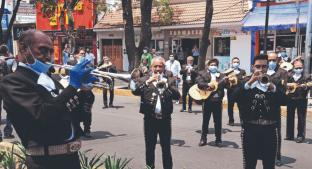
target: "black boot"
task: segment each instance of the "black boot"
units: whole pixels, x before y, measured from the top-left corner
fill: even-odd
[[[84,137],[88,138],[92,138],[90,128],[84,128]]]
[[[199,143],[199,146],[203,146],[207,144],[207,136],[206,135],[202,135]]]

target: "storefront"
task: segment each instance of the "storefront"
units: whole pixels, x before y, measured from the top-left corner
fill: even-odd
[[[95,34],[92,29],[93,29],[94,23],[96,16],[95,10],[95,6],[93,2],[89,0],[80,0],[74,9],[73,15],[74,17],[74,28],[75,48],[81,47],[90,48],[91,52],[96,56],[97,52],[96,51],[96,38]],[[61,30],[61,23],[59,19],[58,19],[60,15],[61,9],[63,5],[64,0],[58,1],[58,6],[53,17],[48,18],[42,13],[40,4],[36,6],[37,15],[36,20],[36,24],[37,29],[46,32],[50,36],[53,41],[54,52],[54,59],[53,57],[55,63],[61,63],[62,52],[66,43],[68,43],[68,38],[64,31]],[[65,11],[65,28],[68,29],[68,19]],[[97,58],[94,62],[97,63]]]
[[[200,48],[201,40],[203,33],[206,1],[201,1],[186,0],[182,1],[174,1],[170,2],[170,6],[174,11],[174,15],[170,24],[166,25],[162,25],[159,21],[156,7],[153,7],[152,12],[152,29],[152,38],[149,47],[151,49],[156,49],[157,53],[167,59],[170,54],[176,54],[180,48],[182,49],[184,57],[191,56],[193,47]],[[236,57],[240,58],[242,63],[241,66],[248,71],[250,68],[250,42],[251,40],[250,33],[241,32],[242,21],[248,11],[248,3],[240,3],[240,0],[234,0],[226,4],[222,1],[215,1],[214,4],[215,10],[211,24],[210,35],[209,39],[211,44],[208,48],[206,57],[207,59],[215,57],[219,59],[220,63],[219,67],[221,71],[229,68],[231,58]],[[126,52],[124,32],[125,21],[123,19],[123,14],[122,10],[117,10],[104,16],[95,26],[94,30],[97,34],[97,41],[99,45],[98,52],[99,55],[103,55],[104,50],[102,46],[104,41],[111,41],[111,39],[120,39],[123,57],[118,56],[122,59],[122,69],[127,72],[128,68],[128,57]],[[135,39],[136,46],[138,46],[140,39],[140,8],[133,8]],[[114,58],[115,53],[108,53]],[[241,46],[244,46],[244,51]]]
[[[298,6],[294,3],[284,4],[275,4],[270,6],[270,13],[269,18],[267,48],[268,51],[276,51],[279,47],[286,48],[286,51],[290,57],[294,58],[298,55],[304,56],[305,37],[306,27],[308,8],[308,2],[301,2]],[[245,31],[249,31],[254,37],[252,41],[253,45],[252,49],[252,53],[258,54],[264,51],[264,35],[265,11],[266,7],[264,6],[255,7],[255,8],[252,12],[247,15],[244,21],[243,30]],[[296,21],[298,17],[299,34],[296,38]],[[301,12],[298,15],[297,9]],[[296,46],[296,41],[298,42]]]

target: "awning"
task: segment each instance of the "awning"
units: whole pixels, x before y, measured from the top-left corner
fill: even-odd
[[[274,5],[270,6],[269,18],[269,22],[268,29],[271,30],[277,30],[288,29],[295,26],[296,25],[297,13],[297,5],[294,3],[290,4]],[[265,26],[265,22],[266,8],[265,6],[261,7],[255,7],[254,10],[247,15],[246,16],[243,21],[243,25],[242,30],[245,31],[251,31],[264,30]],[[300,7],[299,27],[305,27],[307,22],[308,7],[308,3],[300,3],[299,7]]]

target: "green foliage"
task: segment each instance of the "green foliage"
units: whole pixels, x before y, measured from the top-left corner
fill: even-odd
[[[26,167],[25,163],[26,161],[25,156],[26,152],[24,148],[19,144],[13,144],[11,151],[4,151],[0,152],[0,168],[7,169],[25,169]],[[22,155],[16,152],[15,153],[14,146],[17,146],[18,148],[17,152],[18,150],[20,153],[24,153]]]
[[[159,1],[154,1],[154,5],[157,6],[157,13],[159,17],[159,20],[160,24],[165,25],[170,25],[172,23],[172,19],[174,14],[173,8],[171,7],[170,6],[169,0],[157,0]]]
[[[89,152],[92,150],[90,149],[87,150],[82,152],[79,151],[80,163],[82,169],[97,169],[101,167],[104,163],[100,161],[102,161],[102,156],[105,154],[101,154],[99,155],[95,154],[94,156],[89,159],[89,157],[87,157],[88,152]]]
[[[131,169],[128,166],[128,165],[132,159],[126,159],[128,158],[123,159],[121,158],[117,158],[116,155],[112,156],[108,155],[105,160],[104,163],[105,169]]]

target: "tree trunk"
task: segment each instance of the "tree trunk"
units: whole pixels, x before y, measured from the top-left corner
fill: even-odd
[[[126,49],[128,57],[129,63],[129,70],[130,70],[134,69],[135,65],[136,62],[141,60],[135,60],[139,58],[137,56],[136,58],[137,50],[135,44],[135,38],[134,40],[135,35],[133,25],[132,3],[132,0],[122,0],[123,18],[123,19],[125,23],[124,29],[125,33],[125,37]]]
[[[5,0],[1,0],[0,16],[1,21],[0,28],[0,44],[2,44],[4,39],[3,40],[4,35],[3,37],[2,24],[2,19],[4,12],[5,4]]]
[[[213,0],[206,0],[206,6],[205,21],[200,47],[200,55],[198,61],[199,62],[198,64],[199,70],[201,70],[205,69],[205,64],[207,51],[208,47],[210,44],[209,37],[210,29],[213,13]]]
[[[142,0],[140,1],[141,17],[141,27],[140,42],[137,50],[138,52],[136,65],[139,65],[142,53],[144,47],[149,47],[152,36],[151,27],[151,12],[152,8],[153,0]]]
[[[12,16],[9,23],[7,31],[7,35],[5,36],[4,37],[4,43],[8,43],[7,42],[11,36],[12,35],[11,33],[15,19],[16,19],[16,17],[20,4],[21,0],[17,0],[16,4],[13,11]]]

